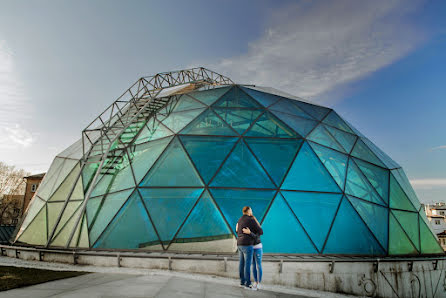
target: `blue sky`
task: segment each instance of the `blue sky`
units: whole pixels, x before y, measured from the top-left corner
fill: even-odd
[[[0,17],[0,160],[34,172],[45,171],[55,155],[80,137],[82,129],[140,76],[189,67],[202,65],[229,76],[237,82],[271,86],[334,108],[404,167],[422,201],[446,201],[446,118],[442,115],[446,110],[446,67],[446,2],[440,0],[424,1],[385,0],[375,1],[340,0],[332,1],[266,1],[26,1],[1,1]]]

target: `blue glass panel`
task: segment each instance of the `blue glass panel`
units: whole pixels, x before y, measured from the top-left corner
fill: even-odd
[[[375,239],[357,213],[347,199],[343,198],[339,210],[336,216],[326,244],[323,253],[328,254],[347,254],[370,255],[384,255],[385,252]]]
[[[341,189],[344,189],[344,185],[345,181],[346,171],[348,160],[348,156],[343,154],[339,152],[314,143],[309,143],[319,158]]]
[[[188,96],[191,96],[205,104],[209,106],[211,105],[225,93],[232,87],[220,87],[222,88],[217,88],[206,90],[202,90],[189,93],[188,92]]]
[[[405,210],[412,211],[418,211],[413,205],[408,198],[397,182],[393,176],[394,175],[390,175],[390,185],[389,206],[392,208]]]
[[[295,100],[288,99],[284,98],[283,97],[280,101],[270,106],[269,109],[272,110],[289,114],[309,119],[314,120],[310,115],[303,111],[303,110],[293,103]]]
[[[278,194],[266,216],[262,226],[264,233],[262,237],[263,249],[265,253],[301,253],[314,254],[318,253],[316,249],[289,208],[280,194]]]
[[[245,206],[250,206],[255,217],[261,222],[270,203],[276,191],[262,190],[246,190],[224,189],[210,189],[212,195],[226,219],[228,223],[235,233],[235,227],[239,218],[242,216],[242,208]]]
[[[320,121],[321,120],[330,112],[330,109],[323,107],[311,104],[296,100],[295,104],[314,118]]]
[[[215,112],[228,124],[240,134],[243,134],[251,125],[253,121],[257,119],[257,117],[263,112],[260,110],[248,109],[226,108],[215,108]]]
[[[309,136],[307,136],[307,139],[319,144],[329,147],[342,152],[345,152],[344,148],[336,141],[334,137],[332,137],[322,124],[320,124],[311,132]]]
[[[384,163],[387,168],[391,169],[400,167],[400,165],[389,157],[389,156],[380,149],[372,142],[366,138],[365,137],[361,137],[362,140],[375,155]]]
[[[278,185],[282,182],[283,178],[291,163],[302,141],[300,140],[274,139],[245,138],[245,140],[263,166],[277,185]]]
[[[265,112],[256,122],[246,133],[246,136],[261,137],[265,137],[288,138],[298,138],[302,137],[297,134],[290,128],[284,123],[275,116],[269,112]]]
[[[422,254],[444,254],[444,252],[437,239],[434,235],[431,230],[426,224],[423,220],[420,219],[419,222],[420,225],[421,251]]]
[[[339,144],[343,145],[342,146],[345,150],[345,152],[349,153],[352,149],[355,143],[357,137],[355,135],[348,133],[345,132],[329,126],[325,125],[324,127],[328,130],[333,137],[337,140]]]
[[[187,95],[182,95],[175,106],[172,112],[177,112],[194,109],[200,108],[204,108],[205,106],[204,104]]]
[[[415,208],[418,210],[422,207],[419,200],[414,190],[411,185],[410,181],[409,180],[405,174],[402,168],[398,168],[400,169],[392,170],[391,172],[393,176],[396,180]]]
[[[200,135],[217,135],[234,136],[238,134],[235,131],[231,129],[229,125],[219,118],[211,109],[207,109],[204,113],[199,116],[181,131],[181,134]]]
[[[396,255],[417,254],[418,252],[402,229],[400,225],[392,213],[390,213],[389,220],[389,255]]]
[[[261,166],[252,154],[244,142],[241,141],[237,143],[236,147],[225,162],[215,177],[211,182],[210,186],[240,187],[263,188],[275,188],[275,187]]]
[[[201,180],[195,170],[193,165],[187,156],[177,138],[175,138],[170,144],[149,172],[140,184],[140,186],[203,186]]]
[[[341,192],[335,181],[333,179],[307,143],[305,141],[288,173],[281,188],[283,189],[296,190],[300,190],[330,192]]]
[[[272,94],[259,91],[250,88],[242,87],[241,87],[243,91],[244,91],[258,102],[265,107],[267,107],[278,101],[281,98],[277,96]]]
[[[180,136],[181,140],[200,174],[206,184],[213,177],[215,173],[234,145],[238,138],[218,137],[185,136]]]
[[[387,248],[388,238],[388,209],[375,204],[369,203],[365,201],[349,196],[348,197],[349,200],[359,214],[378,240],[385,249]]]
[[[351,151],[351,155],[382,167],[386,167],[385,166],[376,156],[363,142],[360,138],[358,140],[352,152]]]
[[[347,179],[345,189],[345,193],[361,198],[368,201],[383,205],[387,205],[378,194],[368,181],[366,177],[362,173],[352,159],[350,159],[347,174]]]
[[[238,87],[233,87],[226,93],[212,106],[216,107],[247,108],[262,108],[255,100],[242,90]]]
[[[150,248],[150,246],[159,245],[160,243],[158,238],[140,198],[138,192],[134,192],[134,193],[122,208],[94,246],[96,248],[119,249],[131,249]]]
[[[184,221],[197,200],[204,190],[200,188],[201,189],[167,188],[160,189],[152,188],[141,188],[139,191],[150,215],[153,223],[163,243],[166,244],[172,239]]]
[[[325,123],[332,126],[347,132],[350,133],[354,133],[351,129],[344,121],[336,112],[332,110],[328,115],[324,118],[323,123]]]
[[[413,212],[409,212],[396,210],[392,210],[392,212],[395,217],[398,221],[408,236],[412,243],[417,249],[418,250],[420,250],[420,246],[419,241],[420,240],[419,236],[418,213]]]
[[[330,227],[333,221],[335,213],[343,194],[335,194],[313,193],[302,192],[282,191],[284,197],[310,237],[317,247],[319,251],[321,251]]]
[[[289,125],[292,129],[300,135],[304,137],[312,130],[313,130],[315,126],[320,122],[317,121],[304,118],[290,115],[290,114],[283,113],[275,111],[272,111],[272,113]]]
[[[174,113],[170,113],[168,117],[162,120],[162,123],[166,126],[172,131],[176,133],[177,133],[187,125],[193,120],[200,114],[204,111],[204,108],[199,108],[201,109],[197,109],[185,111]]]
[[[355,162],[358,166],[364,175],[377,191],[381,197],[386,202],[388,202],[389,182],[389,171],[371,164],[355,158]]]

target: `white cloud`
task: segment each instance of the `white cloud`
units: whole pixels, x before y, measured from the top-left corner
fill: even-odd
[[[17,124],[15,125],[16,126],[3,128],[4,134],[9,140],[15,144],[22,145],[20,146],[27,147],[33,143],[34,139],[31,133],[25,129],[24,129]],[[1,131],[0,133],[0,137],[2,135]]]
[[[271,24],[262,37],[250,44],[248,52],[238,57],[230,57],[208,66],[240,83],[252,83],[258,85],[273,86],[296,95],[309,98],[321,95],[337,86],[353,81],[387,65],[406,55],[424,40],[425,35],[406,19],[418,6],[421,1],[387,0],[368,1],[348,0],[335,1],[327,0],[325,1],[303,1],[281,9],[272,16]]]
[[[410,181],[412,185],[415,189],[426,189],[441,188],[445,187],[446,189],[446,179],[440,179],[414,179],[410,180]]]
[[[436,150],[441,150],[446,149],[446,145],[441,145],[443,146],[439,146],[431,148],[431,151]]]

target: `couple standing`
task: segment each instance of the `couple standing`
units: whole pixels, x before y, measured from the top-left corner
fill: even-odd
[[[261,264],[263,252],[262,244],[260,240],[260,235],[262,235],[263,231],[258,221],[253,215],[252,210],[248,205],[242,208],[243,216],[238,221],[236,227],[237,237],[238,235],[237,243],[239,254],[239,264],[240,286],[246,287],[248,289],[256,290],[260,288],[260,283],[262,279],[262,266]],[[255,282],[252,286],[250,277],[251,263]]]

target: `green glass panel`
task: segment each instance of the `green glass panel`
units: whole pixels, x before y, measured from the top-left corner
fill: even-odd
[[[195,186],[201,186],[203,185],[200,178],[195,170],[193,165],[184,151],[178,139],[176,137],[170,144],[149,172],[140,184],[140,186]]]
[[[20,226],[20,229],[17,235],[19,236],[28,226],[39,212],[42,208],[46,208],[45,205],[45,201],[41,199],[36,195],[31,199],[31,200],[25,214],[25,217],[23,221]]]
[[[228,223],[235,233],[235,228],[238,220],[242,215],[242,208],[245,206],[250,206],[253,212],[253,215],[261,222],[265,215],[267,209],[276,192],[272,190],[259,190],[213,189],[211,187],[210,191],[216,203],[222,212]]]
[[[99,175],[96,181],[96,185],[95,185],[93,190],[91,194],[91,197],[99,196],[105,194],[109,188],[110,184],[111,184],[113,179],[113,175],[111,174],[99,174]]]
[[[179,112],[177,113],[170,113],[168,117],[161,122],[166,126],[172,131],[176,133],[177,133],[187,125],[193,120],[200,114],[204,111],[204,108],[200,108],[202,109],[197,109]]]
[[[313,130],[313,128],[317,126],[319,122],[317,121],[295,116],[288,114],[275,111],[271,112],[283,121],[296,132],[300,135],[304,137],[308,135],[309,132]]]
[[[389,188],[389,171],[358,159],[355,159],[355,162],[358,166],[364,175],[372,185],[386,203],[388,202]]]
[[[245,138],[245,140],[257,158],[277,185],[280,185],[288,169],[291,164],[302,141],[300,140],[278,139]]]
[[[389,255],[399,255],[414,254],[418,254],[418,252],[409,239],[392,213],[390,213],[389,222]]]
[[[216,108],[215,111],[221,118],[235,130],[240,134],[243,134],[251,125],[253,121],[257,119],[257,117],[263,112],[260,110],[248,109],[226,108]]]
[[[360,217],[346,198],[343,198],[326,243],[323,253],[328,254],[346,254],[369,255],[383,255],[386,253],[375,239]]]
[[[71,212],[69,217],[68,215],[63,225],[59,224],[56,232],[50,245],[55,246],[64,247],[67,243],[70,237],[75,225],[78,218],[80,216],[81,208],[80,209],[78,204],[75,208],[67,206],[67,208],[71,208],[67,211]],[[82,225],[80,221],[79,226]],[[77,235],[73,235],[74,238]],[[68,210],[66,208],[66,210],[64,213]]]
[[[422,207],[419,200],[409,180],[405,174],[402,168],[398,168],[400,169],[392,170],[391,172],[393,176],[396,180],[404,192],[412,203],[414,207],[418,210]]]
[[[119,141],[122,143],[126,144],[131,142],[145,125],[145,121],[141,121],[139,122],[133,123],[128,126],[122,133],[119,137]]]
[[[233,147],[238,138],[231,138],[196,136],[180,136],[181,140],[183,143],[186,150],[191,158],[202,178],[204,179],[205,183],[208,183],[222,163]]]
[[[272,110],[285,113],[292,114],[292,115],[310,119],[313,119],[310,115],[305,112],[298,106],[293,103],[295,101],[290,99],[282,98],[280,101],[270,106],[269,109]]]
[[[65,228],[66,223],[70,220],[78,209],[82,202],[80,201],[76,201],[72,202],[68,202],[63,212],[63,214],[61,218],[57,227],[54,235],[57,235],[62,228],[66,229]]]
[[[219,118],[211,109],[207,109],[206,111],[199,116],[181,131],[181,134],[200,135],[217,135],[234,136],[238,134],[235,131],[231,129],[229,125]]]
[[[348,133],[345,132],[329,126],[325,125],[324,127],[328,130],[333,137],[337,140],[339,144],[343,145],[342,146],[345,150],[345,152],[349,153],[352,149],[355,143],[357,137],[355,135]]]
[[[18,241],[23,242],[29,244],[42,245],[46,245],[47,239],[47,210],[45,205],[38,213],[32,221],[28,226],[21,234],[18,238]]]
[[[405,210],[412,211],[417,211],[406,195],[397,182],[393,176],[394,175],[390,175],[390,185],[389,206],[392,208]]]
[[[239,141],[235,148],[209,185],[213,186],[236,187],[267,188],[275,188],[275,185],[271,181],[261,166],[252,154],[244,142]]]
[[[387,168],[391,169],[400,167],[400,165],[393,160],[385,153],[380,149],[372,142],[366,138],[365,137],[361,137],[362,140],[375,155],[384,163]]]
[[[243,91],[244,91],[258,102],[265,107],[268,107],[276,102],[280,99],[280,97],[272,94],[263,92],[249,88],[243,87],[241,87]]]
[[[36,195],[38,195],[41,199],[46,200],[51,197],[67,177],[74,169],[79,167],[79,160],[68,159],[56,157],[53,162],[48,172],[43,179],[37,190]]]
[[[332,126],[347,132],[350,133],[354,133],[352,130],[336,112],[332,110],[328,115],[324,118],[323,123],[325,123]]]
[[[108,192],[114,192],[129,188],[134,187],[136,186],[134,178],[132,173],[132,169],[130,165],[128,155],[127,157],[127,153],[122,159],[121,164],[118,164],[115,168],[115,173],[109,189]]]
[[[82,179],[78,179],[80,171],[80,165],[76,165],[71,172],[59,186],[48,200],[49,202],[56,201],[66,201],[67,199],[76,200],[81,200],[84,198],[83,194],[82,183]],[[70,194],[72,188],[73,188],[75,184],[73,192]],[[67,197],[70,195],[71,198]]]
[[[311,104],[296,100],[295,104],[301,108],[303,110],[314,118],[320,121],[321,120],[330,112],[330,109],[323,107]]]
[[[387,205],[378,194],[376,191],[368,181],[366,177],[362,173],[352,159],[350,159],[348,165],[347,177],[345,189],[345,193],[357,197],[361,198],[368,201],[383,205]]]
[[[85,215],[84,215],[80,222],[77,226],[72,238],[69,244],[69,247],[72,248],[76,248],[79,239],[80,233],[83,228],[85,219]],[[72,218],[70,221],[72,220],[75,221]],[[88,231],[87,229],[87,233],[88,235]],[[65,243],[67,241],[66,239]]]
[[[340,189],[344,189],[344,185],[345,181],[346,171],[348,160],[348,156],[343,154],[339,152],[314,143],[309,143],[325,167],[330,173],[340,188]]]
[[[378,240],[382,246],[387,249],[388,237],[388,209],[384,207],[361,200],[350,196],[347,196],[350,202],[356,210]]]
[[[264,233],[262,237],[263,248],[265,253],[299,253],[314,254],[318,253],[316,249],[311,241],[284,200],[282,195],[278,194],[266,216],[262,226]]]
[[[283,183],[282,189],[311,191],[332,192],[341,192],[336,183],[318,158],[308,144],[309,143],[304,142]]]
[[[90,228],[93,221],[100,205],[101,205],[103,198],[103,196],[98,196],[100,197],[92,197],[88,200],[86,208],[86,214],[88,221],[88,228]]]
[[[337,208],[342,197],[342,194],[334,194],[314,193],[300,192],[282,191],[282,194],[306,231],[319,250],[321,251],[330,227],[333,221]]]
[[[170,130],[160,122],[154,118],[151,118],[146,124],[140,134],[137,138],[134,143],[136,145],[147,142],[170,136],[174,133]]]
[[[84,215],[83,221],[82,223],[82,227],[80,231],[80,235],[78,240],[76,241],[78,242],[77,247],[82,248],[88,248],[90,247],[89,240],[87,224],[87,222]]]
[[[398,221],[412,242],[413,245],[420,251],[419,238],[418,213],[412,212],[408,212],[396,210],[392,210],[392,213]]]
[[[275,116],[269,112],[265,112],[246,133],[245,136],[262,137],[289,138],[298,138],[302,137],[297,134],[290,128],[284,123]]]
[[[96,172],[99,167],[99,162],[95,163],[91,163],[85,164],[85,165],[82,171],[83,189],[85,191],[87,191],[88,187],[89,187],[92,180]]]
[[[212,105],[215,107],[246,108],[261,108],[261,106],[251,97],[246,93],[239,88],[235,86],[227,92],[215,103]]]
[[[434,235],[431,230],[421,218],[419,220],[420,229],[421,251],[422,254],[444,254],[444,252],[438,241]]]
[[[345,152],[344,148],[336,141],[334,137],[332,137],[324,127],[321,123],[314,129],[313,130],[307,138],[307,139],[319,144],[329,147],[342,152]]]
[[[382,167],[386,167],[385,166],[376,156],[364,143],[361,139],[358,139],[358,140],[352,152],[351,153],[353,156],[364,160]]]
[[[192,97],[209,106],[211,105],[225,93],[232,87],[220,87],[222,88],[217,88],[206,90],[202,90],[189,93],[188,92],[188,96],[192,96]]]
[[[150,215],[153,223],[163,243],[168,244],[173,238],[184,221],[197,200],[203,192],[203,188],[195,189],[190,188],[186,189],[182,188],[171,189],[141,188],[139,191]]]
[[[48,233],[51,233],[57,220],[57,219],[61,212],[64,204],[64,202],[52,202],[47,204],[47,219],[48,229]]]
[[[194,109],[201,108],[205,108],[206,106],[202,103],[187,95],[182,95],[175,106],[172,112],[177,112]]]

